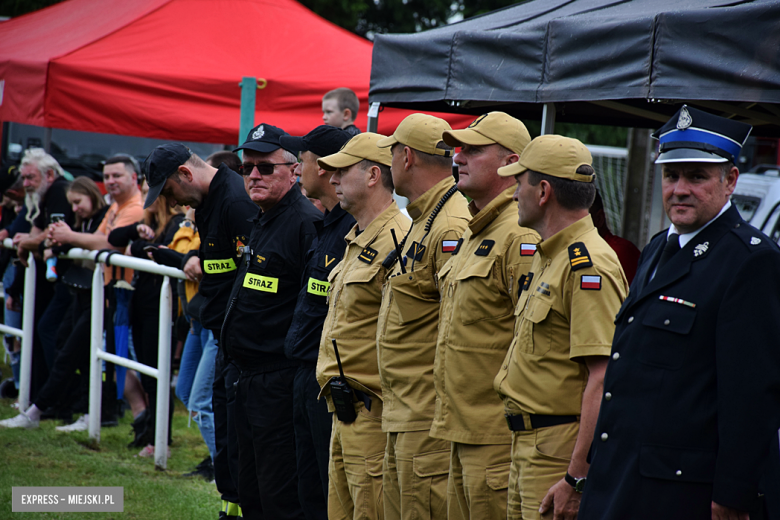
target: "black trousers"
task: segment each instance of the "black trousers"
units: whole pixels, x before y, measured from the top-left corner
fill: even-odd
[[[44,347],[39,333],[33,333],[33,342],[31,376],[30,387],[30,402],[36,402],[38,394],[45,384],[48,378],[49,372],[46,360]],[[36,332],[40,331],[39,323],[54,295],[54,284],[45,279],[46,264],[42,261],[36,261],[36,284],[34,308],[34,329]],[[25,268],[19,267],[20,271]]]
[[[238,504],[239,500],[238,486],[239,462],[239,456],[238,439],[235,424],[235,407],[236,387],[239,375],[237,367],[226,358],[224,352],[221,348],[216,355],[215,363],[212,402],[214,414],[216,453],[213,461],[217,488],[221,495],[222,500]]]
[[[89,290],[79,290],[74,293],[73,301],[67,313],[62,321],[58,334],[65,334],[66,338],[59,349],[52,365],[48,380],[39,393],[35,403],[39,409],[44,410],[61,402],[75,389],[78,393],[75,410],[79,413],[87,413],[90,342],[90,305],[91,299]],[[75,374],[77,369],[81,375]]]
[[[248,520],[265,519],[283,520],[305,518],[299,502],[293,417],[293,382],[297,366],[270,371],[248,370],[241,366],[236,403],[236,427],[239,445],[239,477],[238,481],[240,502],[244,518]],[[263,367],[267,370],[273,367]]]
[[[328,412],[326,400],[317,400],[320,388],[315,375],[316,364],[306,364],[299,367],[295,376],[293,391],[294,414],[294,426],[296,447],[299,499],[307,520],[327,520],[328,472],[330,442],[332,426],[332,413]]]

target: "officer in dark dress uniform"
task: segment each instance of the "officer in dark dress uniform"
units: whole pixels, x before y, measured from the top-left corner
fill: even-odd
[[[764,489],[771,443],[777,444],[780,424],[780,353],[776,324],[780,313],[780,249],[759,231],[746,223],[729,201],[739,174],[734,164],[752,127],[685,106],[653,136],[660,139],[660,154],[656,162],[663,166],[663,201],[673,226],[654,237],[642,254],[635,280],[617,317],[611,357],[606,374],[602,401],[591,452],[592,460],[578,518],[585,520],[630,519],[743,519],[760,517],[761,494],[778,493],[778,489]]]

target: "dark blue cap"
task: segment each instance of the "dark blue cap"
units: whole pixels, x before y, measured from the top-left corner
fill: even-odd
[[[752,129],[751,125],[718,116],[685,105],[662,127],[652,136],[660,141],[660,152],[655,164],[679,162],[693,162],[722,163],[728,161],[735,163]]]
[[[352,136],[347,132],[340,128],[327,125],[320,125],[302,137],[298,137],[286,135],[280,138],[280,142],[283,148],[296,152],[309,151],[320,157],[325,157],[337,153]]]
[[[187,162],[192,155],[192,151],[185,145],[178,143],[160,145],[155,148],[146,159],[143,166],[143,172],[146,178],[149,188],[144,207],[146,209],[158,198],[165,184],[166,180],[178,170],[178,167]]]
[[[280,148],[282,148],[295,153],[281,145],[280,141],[280,137],[288,135],[283,129],[264,123],[262,123],[250,130],[244,143],[232,151],[236,152],[239,150],[251,150],[263,153],[270,153]]]

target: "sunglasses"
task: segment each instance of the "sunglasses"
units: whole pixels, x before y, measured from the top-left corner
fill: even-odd
[[[244,163],[240,165],[238,173],[245,177],[249,176],[256,167],[259,174],[263,176],[268,176],[273,174],[276,166],[283,165],[291,165],[296,163],[287,162],[285,163],[259,163],[255,164],[251,163]]]

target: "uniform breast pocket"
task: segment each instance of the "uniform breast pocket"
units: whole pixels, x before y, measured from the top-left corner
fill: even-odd
[[[217,237],[208,237],[204,246],[204,253],[203,270],[205,275],[218,275],[232,272],[237,269],[239,259],[229,244],[223,244]]]
[[[638,357],[640,362],[664,368],[678,368],[682,365],[687,351],[686,344],[696,318],[697,310],[680,304],[662,301],[658,301],[650,307],[641,324],[647,329],[647,340],[643,341]]]
[[[466,325],[480,321],[500,318],[512,314],[513,308],[511,299],[499,289],[495,274],[495,258],[485,257],[474,261],[462,269],[455,278],[459,284],[459,291],[464,297],[459,300],[461,320]]]
[[[548,317],[551,309],[551,302],[534,297],[529,297],[523,315],[518,334],[518,347],[522,353],[540,356],[546,354],[550,350],[552,343],[552,327],[545,327],[543,323]]]
[[[256,255],[252,258],[247,272],[245,273],[242,285],[245,289],[249,290],[247,297],[261,306],[263,302],[267,302],[279,295],[283,289],[280,285],[280,280],[283,273],[283,261],[274,254],[267,257],[260,255]]]
[[[399,313],[401,324],[408,323],[428,314],[434,309],[438,310],[439,295],[433,280],[430,267],[410,273],[407,273],[392,277],[389,281],[396,307]]]
[[[381,293],[381,281],[377,279],[382,265],[378,262],[362,267],[357,267],[343,274],[344,278],[344,284],[340,298],[347,322],[353,322],[364,319],[379,316],[379,304]]]
[[[305,281],[306,285],[306,299],[311,303],[319,305],[326,305],[326,301],[331,284],[328,280],[330,272],[330,269],[319,267],[315,267],[309,273],[309,275]]]

